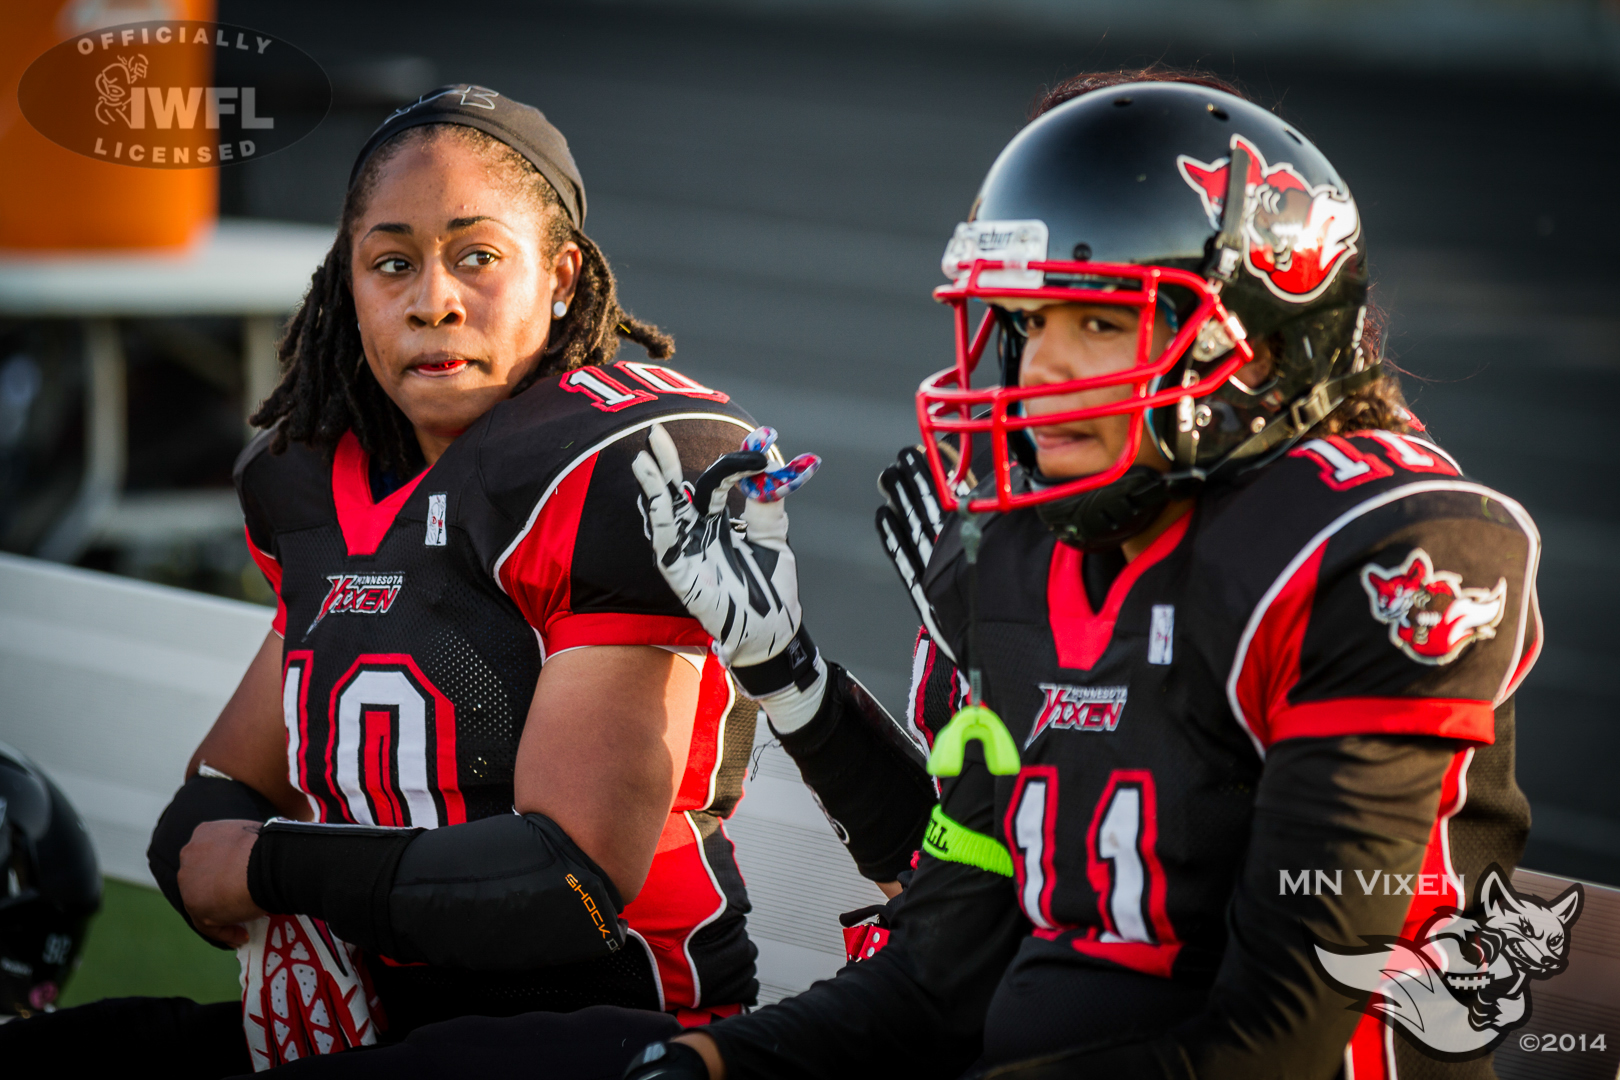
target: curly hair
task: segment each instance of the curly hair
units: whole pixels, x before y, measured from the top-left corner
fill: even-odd
[[[1414,422],[1400,386],[1400,370],[1383,354],[1388,321],[1385,312],[1369,296],[1362,328],[1361,349],[1369,364],[1381,362],[1385,374],[1350,394],[1338,407],[1311,430],[1311,435],[1330,435],[1362,430],[1379,429],[1402,433],[1412,430]],[[1211,73],[1196,69],[1183,69],[1156,62],[1145,67],[1079,73],[1041,90],[1029,107],[1030,121],[1072,99],[1097,90],[1135,82],[1175,82],[1204,86],[1250,101],[1254,100],[1237,85]]]
[[[551,335],[538,364],[513,389],[518,394],[541,378],[581,367],[607,364],[615,357],[622,339],[638,343],[655,359],[666,359],[674,353],[674,339],[654,325],[636,319],[619,304],[615,277],[600,248],[571,222],[554,189],[524,157],[486,133],[463,125],[433,124],[407,129],[374,153],[346,195],[335,239],[277,348],[284,377],[249,420],[259,428],[276,427],[269,450],[281,454],[293,440],[331,452],[345,432],[353,431],[364,450],[383,467],[404,471],[419,457],[413,425],[376,381],[364,356],[351,284],[350,252],[354,230],[377,186],[382,168],[408,145],[449,138],[488,160],[492,178],[540,210],[544,259],[551,260],[569,240],[578,245],[584,258],[568,314],[553,321]]]

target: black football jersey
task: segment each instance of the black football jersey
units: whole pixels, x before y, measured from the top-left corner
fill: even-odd
[[[1255,827],[1255,794],[1266,755],[1286,739],[1362,735],[1434,736],[1454,747],[1419,875],[1395,886],[1410,899],[1402,935],[1410,938],[1442,906],[1463,907],[1489,864],[1514,865],[1528,830],[1528,805],[1513,779],[1512,694],[1540,651],[1541,627],[1535,596],[1538,532],[1519,504],[1465,477],[1441,450],[1418,437],[1368,432],[1309,440],[1241,484],[1213,491],[1111,579],[1088,571],[1091,556],[1059,543],[1031,510],[987,519],[977,569],[977,626],[970,639],[967,618],[970,580],[955,523],[935,551],[925,584],[956,657],[974,657],[984,679],[984,695],[1020,747],[1021,772],[995,780],[992,821],[1013,859],[1013,893],[1030,930],[1001,983],[1025,1008],[992,1008],[984,1038],[990,1060],[1046,1051],[1033,1027],[1063,1003],[1064,971],[1104,966],[1207,987],[1227,947],[1229,911]],[[962,680],[924,635],[919,641],[910,714],[928,741],[962,700]],[[1359,1080],[1398,1073],[1389,1029],[1365,1016],[1346,1051],[1347,1072]],[[1265,870],[1298,885],[1300,866]],[[1360,888],[1341,867],[1340,888]]]
[[[603,961],[515,977],[438,971],[376,958],[371,970],[390,1015],[414,1024],[440,1018],[429,998],[456,1012],[512,1013],[544,1008],[564,1010],[602,1003],[676,1011],[751,1004],[758,989],[745,924],[748,901],[722,822],[738,801],[756,713],[708,651],[709,637],[679,603],[659,573],[638,507],[640,490],[629,466],[654,421],[669,430],[693,479],[719,455],[737,449],[753,422],[726,397],[661,365],[625,361],[545,379],[488,412],[418,476],[379,502],[373,499],[367,456],[350,432],[330,457],[301,444],[270,454],[267,432],[246,448],[235,469],[251,553],[277,592],[275,630],[285,637],[283,695],[289,777],[321,822],[433,828],[512,812],[514,761],[541,666],[552,654],[589,645],[649,644],[682,652],[702,673],[688,764],[643,890],[623,912],[634,947]]]

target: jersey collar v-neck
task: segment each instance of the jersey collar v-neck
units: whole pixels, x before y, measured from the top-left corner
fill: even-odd
[[[1055,544],[1048,576],[1048,612],[1061,667],[1089,671],[1107,650],[1125,597],[1142,574],[1174,550],[1188,530],[1192,516],[1189,511],[1172,524],[1138,557],[1127,564],[1110,585],[1102,611],[1094,613],[1087,597],[1082,572],[1083,551],[1060,542]]]
[[[427,467],[384,499],[373,502],[369,471],[369,457],[351,430],[342,436],[335,451],[332,469],[332,491],[335,509],[349,556],[364,556],[374,554],[402,508],[431,467]]]

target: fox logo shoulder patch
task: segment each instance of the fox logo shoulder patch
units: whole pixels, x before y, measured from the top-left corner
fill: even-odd
[[[1458,573],[1435,569],[1428,553],[1416,547],[1400,565],[1390,570],[1370,562],[1360,570],[1360,581],[1368,596],[1373,618],[1389,627],[1390,642],[1413,660],[1433,667],[1454,661],[1471,642],[1492,639],[1505,613],[1506,579],[1502,578],[1491,589],[1463,587]]]

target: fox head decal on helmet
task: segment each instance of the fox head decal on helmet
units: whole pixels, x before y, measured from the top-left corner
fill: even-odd
[[[934,292],[956,317],[956,364],[924,381],[917,397],[925,448],[945,503],[977,512],[1035,506],[1062,539],[1086,547],[1112,546],[1148,525],[1171,494],[1272,458],[1379,373],[1360,345],[1368,278],[1360,219],[1347,187],[1324,156],[1290,125],[1248,101],[1207,86],[1181,82],[1135,82],[1091,91],[1047,111],[1018,134],[992,165],[966,222],[958,226],[942,261],[949,283]],[[1119,305],[1138,310],[1135,363],[1121,370],[1042,385],[1019,386],[1024,312],[1061,302]],[[1121,415],[1131,418],[1128,439],[1110,467],[1087,476],[1045,476],[1040,473],[1028,429]],[[1115,400],[1059,411],[1028,407],[1031,399],[1102,391]],[[999,329],[1000,386],[973,388],[973,372]],[[990,440],[994,473],[970,493],[966,481],[977,438]],[[1168,473],[1133,465],[1146,438],[1169,463]],[[1255,357],[1260,340],[1270,369],[1252,386],[1236,377]],[[1155,317],[1173,332],[1167,345],[1154,349]],[[962,453],[941,455],[939,440],[959,435]],[[991,308],[975,329],[968,308],[974,299]]]

